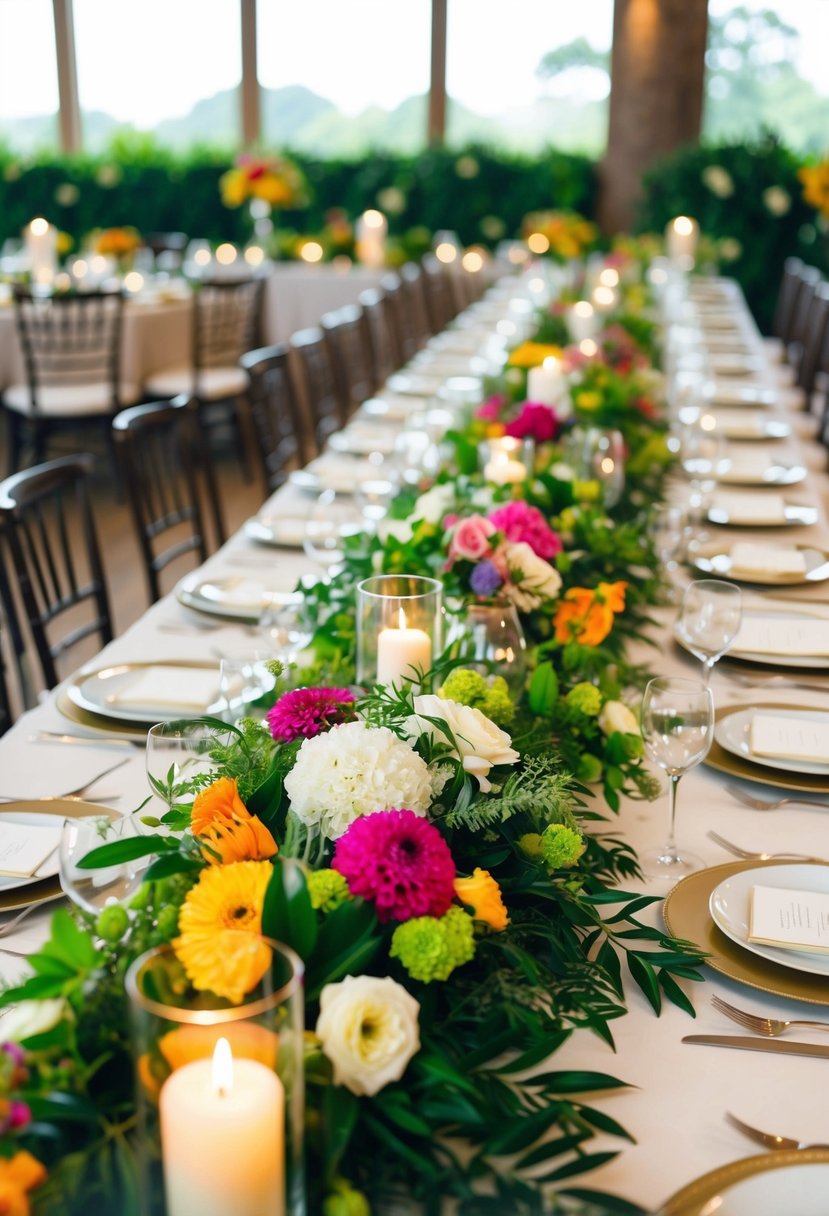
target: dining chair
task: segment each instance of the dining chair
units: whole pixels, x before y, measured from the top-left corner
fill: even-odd
[[[785,339],[785,359],[794,369],[799,369],[802,356],[810,309],[819,283],[822,277],[819,270],[815,267],[803,266],[800,271],[799,282],[793,305],[791,319]]]
[[[358,303],[362,311],[362,322],[367,339],[367,344],[370,351],[373,380],[372,392],[376,392],[400,366],[389,325],[384,299],[384,293],[380,287],[366,289],[358,296]]]
[[[307,419],[302,414],[290,365],[290,348],[286,342],[246,352],[239,362],[248,379],[247,403],[254,438],[253,449],[257,458],[266,494],[270,494],[284,482],[289,469],[306,464],[316,452],[316,440]]]
[[[374,375],[368,331],[359,305],[348,305],[323,315],[320,324],[329,353],[341,407],[346,416],[350,416],[375,390]]]
[[[151,604],[161,598],[161,574],[181,557],[193,552],[203,563],[209,553],[201,497],[206,497],[218,544],[224,543],[226,536],[209,452],[198,422],[196,401],[181,395],[171,401],[143,404],[124,411],[113,421],[114,438],[126,487],[129,506],[142,555]]]
[[[430,328],[433,334],[442,331],[459,311],[459,306],[454,299],[448,273],[443,263],[433,255],[426,255],[421,263],[424,280],[427,311]]]
[[[45,688],[53,688],[59,681],[58,663],[88,637],[96,637],[101,647],[113,639],[110,605],[89,495],[89,479],[95,460],[89,453],[56,459],[18,472],[0,482],[0,540],[4,569],[4,607],[8,608],[13,587],[20,599],[21,615],[31,635]],[[21,681],[27,686],[27,673],[21,670]]]
[[[139,387],[121,380],[120,363],[124,299],[120,291],[100,291],[42,296],[21,285],[13,286],[15,317],[25,371],[25,383],[14,383],[2,391],[2,405],[6,415],[8,442],[8,473],[15,473],[20,467],[28,438],[31,442],[34,463],[39,464],[46,458],[48,436],[57,431],[75,431],[81,426],[97,426],[108,440],[111,419],[120,409],[140,399]]]
[[[6,658],[3,652],[4,631],[0,622],[0,737],[4,734],[12,724],[14,720],[6,675]]]
[[[796,383],[803,390],[805,409],[810,410],[812,402],[812,398],[820,376],[826,377],[829,372],[829,283],[822,279],[816,286],[805,322],[802,343],[802,350],[797,370]]]
[[[247,376],[239,364],[242,354],[261,344],[259,339],[264,280],[261,276],[241,279],[220,279],[204,280],[193,284],[193,339],[190,361],[168,367],[150,376],[144,385],[144,396],[153,399],[171,399],[185,393],[197,402],[200,422],[209,430],[229,423],[233,432],[238,458],[244,473],[248,472],[248,456],[240,410],[240,401],[247,389]]]
[[[409,362],[421,347],[401,277],[395,271],[383,276],[380,283],[383,293],[383,301],[395,364],[398,368]]]
[[[432,333],[426,301],[425,277],[420,265],[409,261],[401,267],[399,272],[411,326],[418,349],[422,348]]]
[[[804,263],[799,257],[789,257],[785,260],[776,299],[771,328],[772,336],[782,344],[784,349],[789,339],[796,298],[800,287],[802,270],[806,267]]]
[[[310,429],[315,453],[321,450],[329,436],[347,423],[347,415],[339,393],[334,370],[322,330],[318,325],[295,332],[290,339],[290,355],[292,372],[296,377],[295,381],[297,396],[301,409],[310,422]]]

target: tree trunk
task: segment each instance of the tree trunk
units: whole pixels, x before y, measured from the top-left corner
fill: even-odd
[[[698,141],[701,126],[707,23],[707,0],[615,0],[608,148],[600,169],[599,221],[608,233],[629,229],[634,224],[643,173],[661,157],[684,144]]]

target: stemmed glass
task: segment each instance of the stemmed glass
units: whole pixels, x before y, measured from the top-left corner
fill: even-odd
[[[654,509],[650,522],[650,532],[656,552],[661,564],[663,577],[668,585],[668,600],[673,603],[677,597],[677,590],[673,583],[672,578],[678,568],[678,559],[681,555],[685,539],[687,519],[682,507],[664,504]]]
[[[665,770],[669,779],[669,829],[667,842],[660,848],[650,849],[639,854],[643,872],[647,877],[675,881],[693,871],[704,867],[704,861],[696,855],[678,849],[675,838],[676,799],[679,780],[683,774],[700,763],[708,753],[713,737],[714,716],[712,692],[700,682],[681,678],[661,677],[649,681],[643,696],[641,726],[645,749],[650,759]]]
[[[218,747],[228,745],[232,732],[221,730],[202,722],[187,720],[174,720],[153,725],[148,732],[146,752],[146,768],[148,780],[153,793],[172,810],[178,795],[178,788],[211,771],[214,767],[213,752]]]
[[[684,645],[702,662],[705,687],[709,687],[711,672],[715,663],[729,648],[739,632],[742,616],[741,593],[737,586],[724,580],[705,579],[692,582],[686,590],[677,624],[677,634]]]
[[[275,657],[272,650],[264,647],[222,654],[220,672],[221,716],[231,724],[243,717],[263,718],[270,703],[269,697],[276,685],[276,678],[267,665],[269,660]]]
[[[96,916],[105,907],[125,904],[138,891],[151,859],[144,857],[103,868],[81,869],[77,864],[91,851],[101,846],[137,835],[137,825],[133,816],[110,816],[102,814],[65,820],[59,848],[59,872],[61,888],[70,899],[86,912]]]
[[[294,594],[288,597],[277,595],[271,597],[263,610],[258,623],[259,631],[274,657],[280,659],[286,667],[295,661],[299,653],[311,642],[313,635],[313,626],[306,603],[300,594]]]
[[[352,496],[327,489],[319,497],[307,519],[303,546],[306,554],[322,567],[329,578],[343,565],[346,541],[365,532],[365,521]]]

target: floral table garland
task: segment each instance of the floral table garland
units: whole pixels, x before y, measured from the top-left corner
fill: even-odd
[[[197,987],[237,1001],[262,974],[248,935],[261,933],[291,945],[305,961],[308,1022],[306,1073],[309,1210],[327,1216],[356,1216],[415,1199],[430,1213],[452,1196],[460,1213],[537,1213],[552,1194],[608,1212],[634,1213],[635,1205],[571,1181],[615,1155],[590,1150],[596,1132],[630,1139],[622,1125],[578,1096],[623,1086],[612,1075],[556,1070],[549,1060],[573,1031],[589,1029],[612,1044],[612,1020],[624,1014],[623,968],[658,1014],[663,998],[694,1012],[680,981],[701,979],[695,954],[636,918],[655,899],[619,889],[638,870],[634,854],[614,832],[597,794],[615,811],[621,794],[652,798],[659,788],[644,768],[637,718],[626,699],[642,677],[624,661],[625,639],[640,632],[661,588],[645,522],[670,462],[652,358],[654,333],[635,260],[616,261],[629,288],[590,356],[563,348],[564,390],[556,407],[526,401],[526,371],[545,357],[545,345],[517,347],[488,397],[446,438],[452,454],[435,483],[402,496],[383,535],[355,540],[339,577],[304,589],[318,624],[314,667],[290,673],[264,724],[243,720],[214,751],[215,773],[162,793],[172,803],[161,833],[101,847],[89,865],[143,855],[154,858],[137,899],[92,918],[76,910],[55,912],[49,941],[28,959],[32,975],[0,998],[8,1006],[0,1055],[0,1209],[14,1213],[135,1212],[133,1060],[126,1028],[125,971],[146,948],[172,941],[183,977]],[[496,670],[487,676],[449,649],[418,687],[354,689],[354,594],[363,576],[416,570],[440,575],[450,610],[462,617],[465,604],[509,601],[519,612],[530,646],[530,670],[518,696]],[[627,486],[610,522],[599,485],[566,466],[566,431],[587,421],[621,429],[626,445]],[[477,442],[507,433],[536,439],[534,473],[521,484],[489,486],[477,471]],[[558,326],[559,307],[539,316],[539,338]]]

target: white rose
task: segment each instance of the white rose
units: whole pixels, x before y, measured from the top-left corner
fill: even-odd
[[[519,753],[511,747],[511,738],[479,710],[435,695],[414,696],[415,716],[408,719],[407,726],[410,737],[416,738],[422,735],[453,741],[440,733],[440,728],[425,719],[439,719],[445,722],[452,736],[464,770],[474,776],[483,792],[488,792],[492,787],[487,775],[494,765],[512,765],[520,759]]]
[[[606,736],[617,731],[623,733],[640,735],[640,728],[636,716],[623,702],[610,700],[604,705],[598,717],[598,725]]]
[[[383,544],[390,537],[402,544],[406,544],[412,539],[413,531],[411,523],[407,520],[390,520],[386,519],[379,522],[377,531],[379,538]]]
[[[320,997],[320,1013],[316,1026],[316,1034],[321,1041],[324,1053],[333,1065],[335,1084],[343,1085],[356,1095],[373,1095],[388,1084],[401,1078],[410,1060],[420,1048],[418,1017],[420,1004],[404,987],[389,977],[379,978],[363,975],[324,985]]]
[[[67,1009],[66,1002],[63,997],[39,1000],[25,1000],[7,1008],[0,1015],[0,1041],[18,1042],[46,1032],[54,1027],[64,1016]]]
[[[572,466],[562,461],[558,461],[550,467],[549,472],[555,479],[565,481],[571,481],[575,480],[576,476]]]
[[[440,484],[435,486],[418,497],[413,506],[411,518],[434,524],[440,523],[445,515],[449,512],[454,503],[454,488],[448,484]]]
[[[537,555],[526,542],[517,542],[505,546],[503,550],[509,573],[509,579],[503,591],[520,611],[529,612],[538,608],[543,601],[556,598],[561,588],[562,580],[557,570]]]

